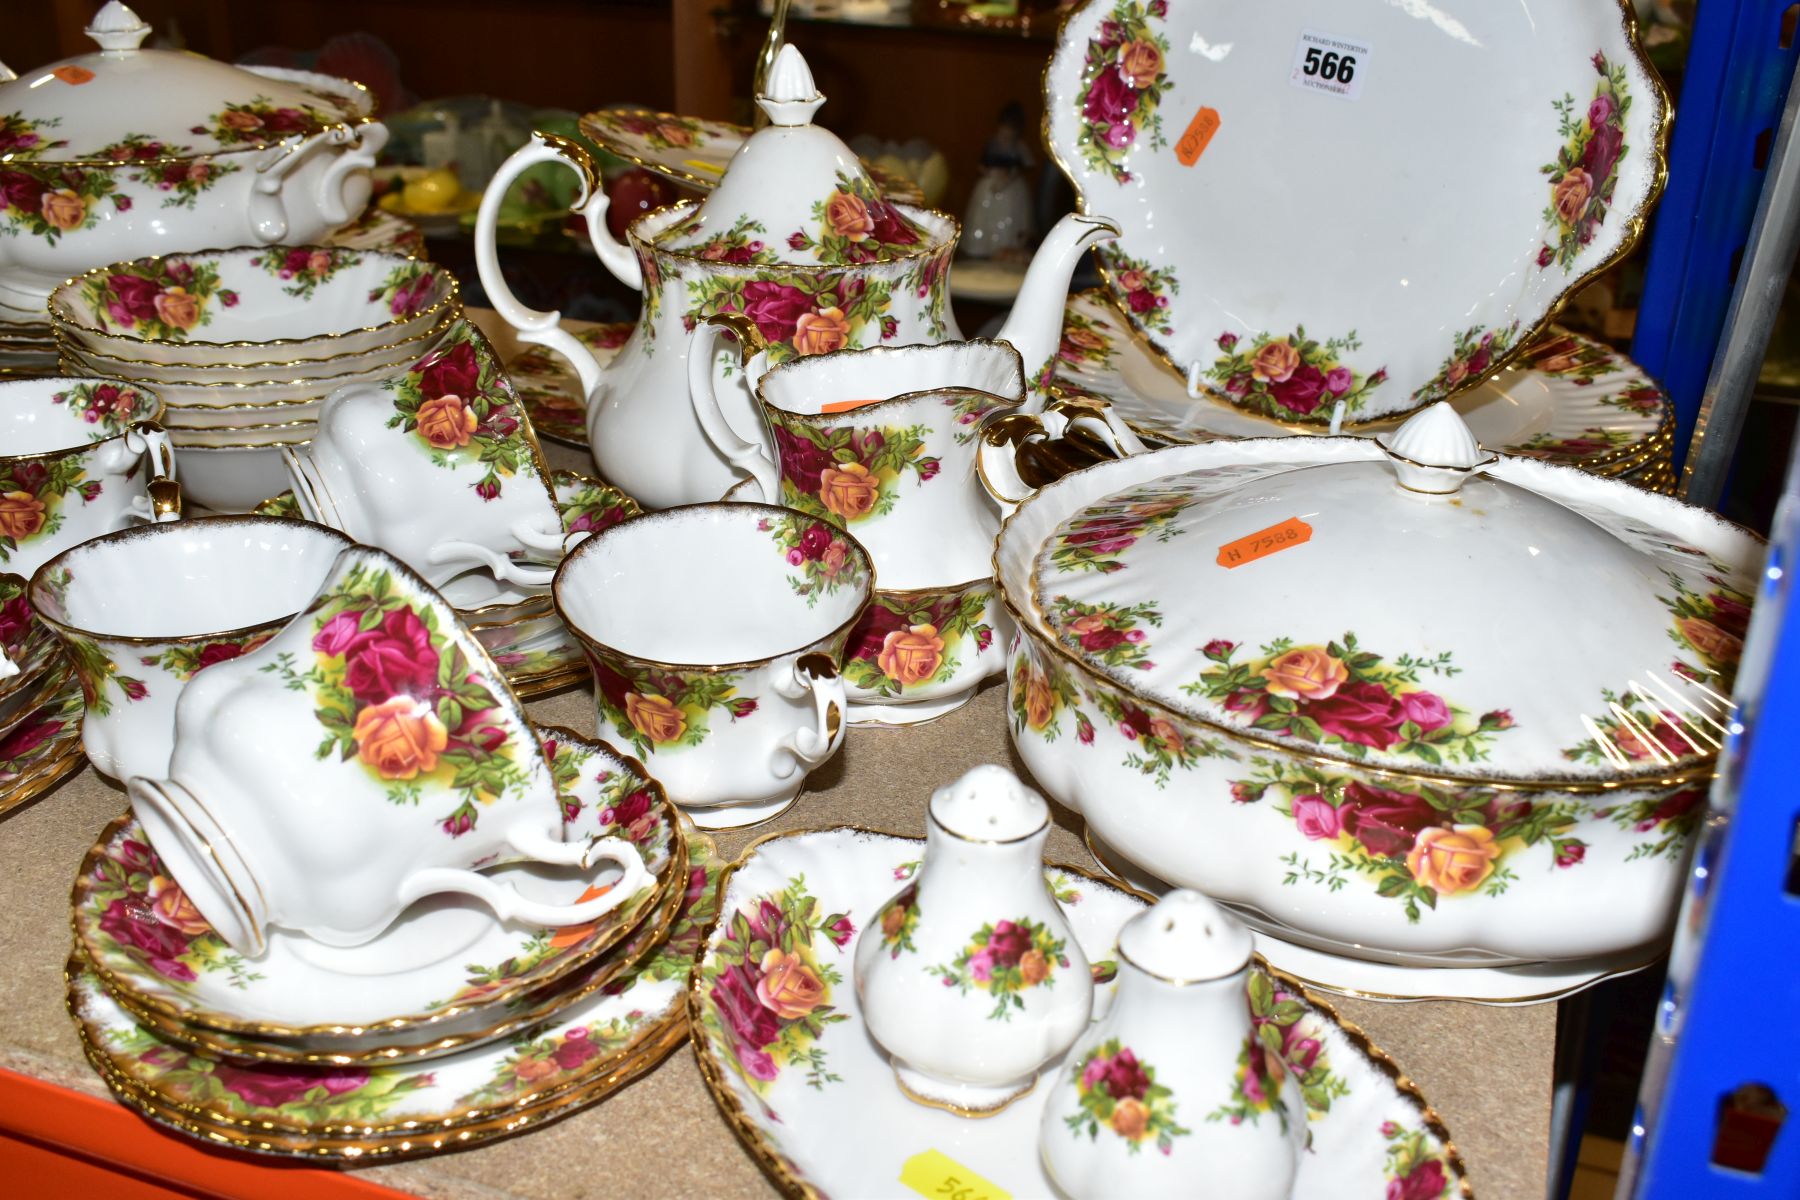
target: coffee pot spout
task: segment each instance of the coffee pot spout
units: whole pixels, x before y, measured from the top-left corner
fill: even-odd
[[[1083,253],[1098,242],[1110,240],[1120,233],[1118,225],[1110,218],[1073,213],[1064,216],[1051,230],[1033,258],[1011,312],[998,336],[1016,346],[1025,364],[1027,381],[1035,381],[1058,347],[1070,281]]]

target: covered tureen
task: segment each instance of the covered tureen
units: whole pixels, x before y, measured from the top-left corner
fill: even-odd
[[[359,84],[309,72],[271,68],[240,68],[188,53],[140,48],[150,29],[130,8],[111,0],[86,30],[100,50],[33,70],[0,85],[0,234],[0,305],[36,312],[56,284],[96,266],[141,256],[222,246],[309,242],[361,213],[369,196],[369,169],[387,138],[385,127],[371,120],[373,99]]]
[[[1666,932],[1717,752],[1732,725],[1730,694],[1762,551],[1757,539],[1701,510],[1563,468],[1483,453],[1451,408],[1440,403],[1384,438],[1269,439],[1173,448],[1095,467],[1046,486],[1011,516],[999,539],[999,584],[1020,631],[1010,662],[1011,727],[1021,754],[1045,788],[1082,810],[1096,836],[1152,874],[1230,903],[1263,931],[1330,951],[1400,962],[1491,965],[1619,954],[1653,946]]]

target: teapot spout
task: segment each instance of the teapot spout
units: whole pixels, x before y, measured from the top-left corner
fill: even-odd
[[[1121,230],[1110,218],[1071,213],[1062,218],[1051,230],[1033,258],[1011,312],[1000,333],[1000,338],[1011,343],[1019,352],[1025,364],[1028,383],[1035,383],[1058,347],[1070,281],[1082,254],[1095,244],[1116,237]]]

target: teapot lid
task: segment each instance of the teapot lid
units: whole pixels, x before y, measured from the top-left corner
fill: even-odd
[[[1070,653],[1154,706],[1230,735],[1213,745],[1142,708],[1120,718],[1151,751],[1178,757],[1242,751],[1245,740],[1408,774],[1497,783],[1650,777],[1704,765],[1727,736],[1731,690],[1755,588],[1753,562],[1723,565],[1657,517],[1662,501],[1621,484],[1485,453],[1449,404],[1439,403],[1385,437],[1248,441],[1238,462],[1171,474],[1082,504],[1061,521],[1037,552],[1031,587],[1041,619]],[[1282,446],[1311,443],[1283,460]]]
[[[360,84],[308,72],[264,68],[246,69],[187,52],[140,48],[151,28],[119,0],[110,0],[85,30],[100,49],[34,70],[0,85],[0,171],[9,163],[169,162],[225,151],[251,149],[366,120],[373,100]]]
[[[811,121],[824,100],[800,51],[789,43],[778,55],[757,103],[771,121],[740,146],[719,183],[692,215],[653,236],[658,249],[735,263],[814,265],[852,265],[908,258],[939,247],[932,234],[884,198],[857,155],[835,135]]]

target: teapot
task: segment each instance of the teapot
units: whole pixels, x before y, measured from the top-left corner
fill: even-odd
[[[797,48],[784,46],[757,101],[771,123],[747,139],[711,196],[639,215],[621,243],[606,228],[608,200],[591,156],[569,139],[541,132],[508,159],[486,191],[476,226],[476,263],[489,300],[525,342],[547,346],[572,364],[588,398],[588,437],[601,475],[652,509],[718,499],[743,476],[704,431],[689,398],[688,358],[695,326],[720,313],[739,313],[752,321],[767,344],[767,365],[838,350],[961,340],[948,300],[948,274],[959,230],[955,219],[933,210],[888,202],[848,146],[811,120],[825,100]],[[643,293],[642,316],[628,341],[604,368],[560,323],[560,313],[535,311],[519,302],[503,278],[495,247],[500,202],[518,175],[540,162],[564,163],[582,178],[574,210],[584,218],[595,253],[616,277]],[[1052,229],[1031,264],[1001,337],[1020,350],[1030,379],[1037,377],[1056,351],[1069,279],[1085,250],[1119,231],[1107,218],[1071,213]],[[751,391],[754,381],[728,346],[714,355],[713,378],[725,420],[745,440],[756,438],[759,426]]]

